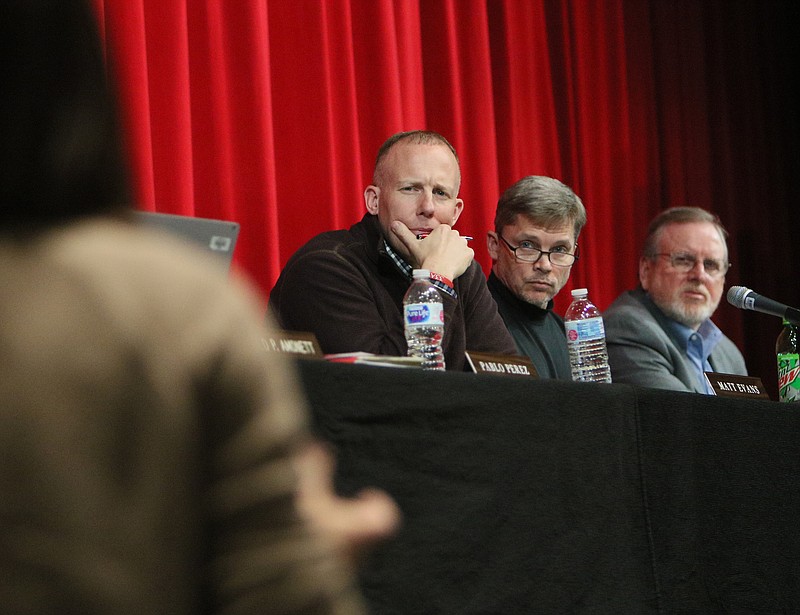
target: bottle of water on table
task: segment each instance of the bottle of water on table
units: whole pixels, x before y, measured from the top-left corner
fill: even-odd
[[[408,349],[408,355],[422,358],[422,369],[445,370],[445,364],[442,347],[442,339],[444,331],[444,310],[441,296],[438,290],[430,281],[430,271],[425,269],[414,269],[413,274],[413,280],[403,299],[403,305],[405,328],[405,333]]]
[[[564,319],[572,377],[573,381],[594,382],[611,382],[611,378],[606,345],[603,320],[599,310],[588,298],[588,290],[584,288],[572,290],[573,300],[566,313]]]

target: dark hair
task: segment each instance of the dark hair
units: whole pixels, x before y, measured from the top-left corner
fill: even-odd
[[[498,201],[495,218],[495,230],[499,235],[506,226],[513,224],[518,215],[526,216],[536,223],[546,228],[567,223],[573,224],[575,242],[587,220],[585,208],[580,198],[567,186],[556,179],[544,176],[528,176],[521,179],[506,189]]]
[[[670,208],[663,211],[652,220],[648,228],[648,233],[643,245],[642,256],[646,258],[654,258],[659,250],[658,246],[663,230],[667,225],[702,222],[711,223],[716,227],[727,253],[727,241],[728,233],[717,216],[701,208],[684,206]]]
[[[380,185],[383,173],[383,161],[391,149],[399,142],[407,142],[413,144],[427,144],[431,145],[440,144],[446,146],[455,158],[457,164],[459,176],[458,180],[460,185],[460,164],[457,152],[445,137],[438,133],[432,131],[420,130],[415,130],[411,131],[401,132],[395,134],[390,137],[382,144],[377,153],[373,175],[373,184]]]
[[[129,203],[126,173],[114,101],[108,89],[95,16],[88,3],[82,0],[3,0],[0,28],[0,130],[3,140],[0,150],[0,228],[16,227],[33,230],[87,215],[112,212]]]

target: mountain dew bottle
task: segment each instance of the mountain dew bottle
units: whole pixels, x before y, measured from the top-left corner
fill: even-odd
[[[800,402],[800,356],[798,346],[798,335],[797,326],[783,319],[783,329],[776,340],[776,350],[778,369],[779,402]]]

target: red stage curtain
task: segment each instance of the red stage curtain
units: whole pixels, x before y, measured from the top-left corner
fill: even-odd
[[[717,212],[731,231],[731,284],[743,284],[790,304],[799,304],[797,229],[791,182],[798,174],[796,107],[787,96],[793,86],[796,16],[795,2],[773,0],[461,0],[94,0],[119,90],[139,202],[144,209],[236,220],[242,227],[235,261],[267,294],[288,256],[311,236],[325,230],[350,226],[364,213],[362,191],[369,180],[376,150],[395,131],[426,127],[443,133],[462,157],[464,211],[459,229],[476,237],[472,247],[487,273],[490,267],[484,237],[492,225],[496,199],[507,185],[527,174],[552,174],[573,187],[587,205],[589,222],[580,240],[581,258],[556,306],[563,314],[569,289],[585,285],[602,310],[622,291],[636,285],[637,258],[648,220],[666,206],[692,204]],[[743,348],[751,370],[772,387],[775,371],[772,344],[781,324],[777,319],[739,312],[724,304],[715,319]]]

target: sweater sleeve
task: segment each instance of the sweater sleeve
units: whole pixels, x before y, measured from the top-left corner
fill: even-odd
[[[391,296],[371,271],[366,271],[363,263],[343,255],[338,249],[318,249],[294,256],[287,264],[270,296],[270,307],[285,330],[314,332],[324,353],[336,353],[360,351],[384,355],[400,356],[406,354],[406,347],[399,301]]]

